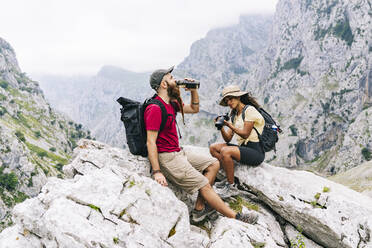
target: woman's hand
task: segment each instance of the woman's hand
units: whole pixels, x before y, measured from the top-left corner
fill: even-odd
[[[228,127],[232,130],[233,130],[233,125],[229,122],[225,120],[224,121],[224,125]]]
[[[157,172],[159,173],[154,174],[154,178],[156,182],[157,182],[161,185],[164,186],[168,186],[166,179],[162,173],[161,172]]]

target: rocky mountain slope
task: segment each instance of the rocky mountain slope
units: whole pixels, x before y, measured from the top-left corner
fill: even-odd
[[[122,148],[126,143],[124,127],[120,120],[120,106],[115,100],[122,96],[137,100],[142,101],[147,97],[151,96],[151,89],[148,85],[149,73],[138,73],[132,72],[113,66],[103,66],[96,76],[90,77],[73,77],[43,76],[39,77],[40,83],[46,97],[53,107],[66,114],[76,121],[82,124],[91,130],[93,136],[102,141]]]
[[[212,118],[219,114],[227,113],[228,109],[217,106],[222,88],[229,84],[238,84],[243,89],[250,91],[281,125],[284,131],[277,146],[277,153],[268,153],[266,159],[275,165],[304,168],[330,174],[347,170],[371,159],[372,155],[371,121],[372,67],[371,63],[372,49],[372,3],[367,0],[310,0],[306,1],[292,0],[279,0],[274,17],[250,16],[241,16],[239,24],[233,26],[210,31],[205,38],[195,42],[190,49],[190,55],[177,67],[175,74],[179,77],[192,77],[200,80],[201,113],[186,118],[186,126],[180,125],[183,136],[181,143],[188,144],[207,145],[220,139],[220,135],[213,126]],[[111,144],[125,144],[124,134],[117,116],[111,118],[99,118],[102,122],[98,124],[93,121],[95,133],[105,134],[105,140],[112,138]],[[87,110],[93,106],[100,110],[98,97],[90,99],[86,97],[86,103],[80,108],[85,111],[84,116],[93,115]],[[110,99],[112,105],[104,105],[118,114],[116,103]],[[138,93],[141,99],[145,98],[144,93]],[[108,87],[98,89],[103,93]]]
[[[370,153],[372,146],[370,116],[371,107],[372,67],[371,61],[372,51],[372,21],[371,2],[366,0],[343,1],[339,0],[327,1],[295,1],[283,0],[278,2],[277,9],[274,20],[272,38],[263,59],[253,74],[249,76],[249,83],[246,88],[252,90],[268,107],[280,121],[287,134],[283,136],[275,160],[271,163],[307,167],[311,166],[319,171],[333,173],[353,167],[368,159],[364,154]]]
[[[328,179],[344,185],[349,187],[354,190],[362,193],[371,197],[372,197],[372,161],[370,161],[362,164],[349,170],[330,177]]]
[[[203,92],[205,102],[202,106],[212,112],[224,112],[213,101],[218,98],[221,87],[227,84],[234,83],[253,93],[270,113],[278,120],[285,132],[281,135],[277,153],[267,154],[268,161],[279,166],[302,167],[332,174],[341,170],[347,170],[371,158],[372,143],[371,132],[371,106],[372,68],[371,64],[372,48],[372,22],[371,2],[366,0],[343,1],[339,0],[314,0],[306,1],[280,0],[277,5],[270,36],[265,49],[261,51],[256,64],[241,73],[230,72],[230,76],[226,78],[224,70],[228,68],[227,59],[221,61],[221,52],[227,49],[203,49],[204,42],[196,42],[193,46],[193,52],[179,67],[185,74],[192,74],[212,86]],[[229,50],[229,56],[238,62],[243,53],[239,45]],[[218,61],[221,67],[217,68],[212,62],[200,63],[202,57],[207,61]],[[220,40],[215,40],[212,47],[221,47]]]
[[[63,177],[62,168],[69,160],[73,149],[76,145],[77,140],[88,135],[81,124],[77,124],[55,112],[46,101],[38,83],[32,80],[19,68],[13,48],[4,40],[0,38],[0,230],[12,222],[9,217],[10,211],[15,204],[22,201],[31,196],[37,195],[49,176]]]
[[[240,195],[229,200],[229,205],[238,211],[255,211],[260,215],[257,225],[247,224],[215,214],[213,218],[197,225],[190,225],[188,212],[192,207],[196,197],[187,195],[173,186],[162,187],[149,177],[149,161],[131,155],[125,150],[114,148],[96,141],[81,140],[75,151],[72,163],[64,167],[64,172],[69,179],[50,178],[38,196],[16,206],[13,213],[15,225],[0,232],[0,246],[5,248],[28,247],[185,247],[207,247],[211,248],[224,247],[305,247],[309,248],[330,247],[356,248],[371,247],[372,211],[372,202],[371,198],[309,172],[291,170],[272,166],[265,163],[257,167],[238,166],[236,175],[239,180]],[[196,152],[208,152],[207,148],[185,147]]]

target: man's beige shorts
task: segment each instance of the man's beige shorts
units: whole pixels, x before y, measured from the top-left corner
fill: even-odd
[[[161,170],[167,179],[168,179],[187,192],[192,194],[209,183],[209,180],[202,174],[205,169],[213,163],[217,161],[217,159],[208,154],[204,153],[199,153],[193,152],[188,149],[181,149],[181,152],[159,153],[159,161]]]

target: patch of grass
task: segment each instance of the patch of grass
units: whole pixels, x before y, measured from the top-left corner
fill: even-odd
[[[326,193],[330,191],[330,188],[325,186],[323,188],[323,192]]]
[[[315,194],[314,197],[316,200],[320,200],[319,199],[321,195],[322,194],[318,192],[318,193]]]
[[[262,242],[259,242],[251,241],[251,245],[255,248],[261,248],[265,247],[266,243]]]
[[[102,212],[101,211],[99,207],[92,204],[88,204],[89,207],[94,210],[98,212]]]
[[[129,187],[130,188],[134,186],[135,186],[135,181],[130,181],[129,184],[128,188]]]
[[[176,234],[176,228],[177,222],[171,229],[169,232],[168,237],[169,238]]]
[[[117,243],[118,245],[119,241],[118,237],[113,237],[113,241],[116,245]]]
[[[230,201],[229,204],[230,208],[237,212],[241,213],[242,211],[243,206],[247,207],[247,208],[252,210],[259,211],[259,206],[252,203],[250,203],[246,201],[242,198],[239,196],[238,195],[235,199],[235,200]]]
[[[37,146],[30,143],[26,142],[26,144],[29,149],[30,150],[34,152],[40,157],[42,158],[47,157],[52,160],[62,164],[64,165],[67,164],[68,160],[57,155],[51,152],[49,152]]]
[[[294,239],[290,240],[290,248],[306,248],[306,246],[303,239],[304,238],[302,234],[300,232]]]
[[[29,198],[30,197],[25,194],[25,193],[18,191],[16,195],[13,196],[13,198],[15,202],[16,203],[20,203]]]
[[[372,154],[370,150],[368,148],[364,147],[361,151],[362,154],[365,160],[370,161],[372,158]]]

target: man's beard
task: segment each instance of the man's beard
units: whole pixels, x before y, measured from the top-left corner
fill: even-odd
[[[177,100],[177,101],[179,105],[180,110],[182,114],[182,117],[184,125],[185,125],[184,119],[183,102],[181,96],[180,90],[178,86],[176,85],[171,85],[168,83],[167,93],[171,100]]]

